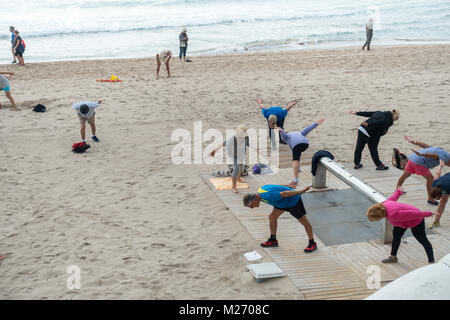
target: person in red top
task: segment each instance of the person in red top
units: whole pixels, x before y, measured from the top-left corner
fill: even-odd
[[[424,218],[434,215],[438,215],[440,214],[429,212],[423,212],[412,205],[396,202],[403,193],[403,189],[397,189],[392,196],[382,203],[372,205],[367,211],[367,216],[370,221],[378,221],[385,217],[394,227],[391,254],[388,258],[381,261],[384,263],[394,263],[398,262],[397,256],[397,252],[401,242],[401,239],[407,229],[411,228],[412,233],[416,240],[423,245],[427,255],[429,263],[434,263],[433,248],[426,236]]]

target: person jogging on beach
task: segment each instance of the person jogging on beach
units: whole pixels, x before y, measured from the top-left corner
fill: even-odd
[[[100,142],[96,135],[95,114],[95,110],[98,108],[99,104],[103,102],[103,100],[98,100],[96,101],[85,101],[73,103],[72,107],[76,110],[81,125],[80,132],[83,142],[86,142],[85,133],[86,125],[87,121],[91,127],[92,136],[92,140],[96,142]]]
[[[378,145],[381,137],[386,134],[393,123],[399,119],[399,112],[395,110],[389,111],[363,112],[349,111],[350,114],[361,116],[370,117],[366,121],[362,122],[358,129],[358,133],[356,146],[354,154],[354,169],[358,169],[362,167],[361,160],[362,151],[367,143],[373,161],[376,166],[376,170],[385,170],[390,169],[380,161],[378,151]]]
[[[438,178],[433,182],[431,192],[431,197],[434,199],[440,200],[437,210],[438,215],[435,216],[435,219],[430,228],[436,227],[440,225],[440,219],[445,210],[446,205],[448,201],[450,193],[450,172]]]
[[[179,58],[181,63],[182,57],[184,58],[184,62],[186,62],[186,55],[188,43],[188,39],[189,40],[186,32],[187,32],[186,28],[183,28],[183,29],[179,36],[180,48]]]
[[[14,63],[18,63],[17,62],[14,49],[15,37],[16,37],[14,32],[15,30],[16,29],[12,26],[11,25],[9,30],[11,33],[11,50],[13,58],[13,61],[10,63],[16,64]]]
[[[19,36],[19,32],[20,31],[16,30],[14,32],[15,35],[14,46],[13,50],[15,55],[19,61],[18,65],[21,66],[25,66],[23,55],[25,50],[25,47],[23,42],[21,36]]]
[[[157,65],[157,69],[156,74],[157,72],[156,79],[159,79],[159,73],[161,65],[161,62],[164,62],[165,64],[169,79],[171,77],[170,73],[169,62],[172,56],[172,52],[169,50],[164,50],[159,53],[156,54]]]
[[[309,142],[305,136],[319,125],[323,123],[325,119],[320,119],[301,131],[302,132],[290,132],[286,133],[283,129],[279,127],[275,127],[275,130],[280,132],[281,138],[284,142],[288,144],[292,151],[293,163],[292,161],[293,174],[294,178],[288,183],[293,183],[294,185],[298,185],[298,179],[300,167],[300,158],[302,153],[309,148]]]
[[[297,104],[297,101],[294,101],[288,104],[286,108],[283,108],[279,106],[275,106],[267,108],[264,108],[263,101],[259,99],[255,101],[257,102],[262,112],[263,116],[267,119],[268,123],[269,131],[269,138],[271,138],[272,129],[276,127],[284,128],[284,122],[287,115],[290,110],[293,106]],[[285,144],[282,140],[280,135],[279,142]]]
[[[371,17],[370,17],[366,25],[366,41],[362,48],[363,51],[367,45],[368,52],[370,49],[370,45],[373,35],[373,29],[374,19]]]
[[[397,183],[397,189],[401,188],[405,180],[413,174],[423,176],[426,180],[426,186],[428,197],[427,204],[436,205],[440,204],[431,197],[431,191],[434,178],[430,171],[430,169],[437,167],[437,176],[440,176],[444,166],[450,166],[450,153],[443,149],[438,147],[433,147],[430,145],[416,140],[406,135],[404,139],[413,144],[423,148],[421,151],[417,152],[413,150],[414,153],[408,157],[408,161],[403,173],[400,177]],[[427,156],[427,154],[434,154],[435,156],[431,155]]]
[[[0,72],[0,91],[4,91],[6,96],[9,100],[10,101],[12,106],[12,110],[17,110],[15,102],[11,94],[10,83],[10,81],[9,81],[14,74],[13,72]],[[0,102],[0,109],[2,109],[2,105]],[[8,76],[4,76],[2,75],[10,75]]]
[[[393,238],[391,251],[391,255],[387,258],[382,260],[382,263],[398,263],[397,252],[401,243],[401,239],[407,229],[411,229],[413,235],[419,243],[421,243],[424,248],[428,258],[429,264],[434,262],[433,248],[427,237],[425,231],[425,225],[424,218],[434,215],[438,216],[438,213],[427,212],[423,212],[412,205],[396,202],[403,193],[403,189],[397,189],[392,196],[382,203],[372,205],[367,211],[367,216],[370,221],[375,222],[385,218],[394,226],[393,233]]]
[[[261,201],[274,207],[269,216],[270,237],[267,241],[260,244],[263,247],[278,247],[278,240],[276,239],[277,227],[277,220],[286,210],[303,225],[308,236],[309,241],[308,245],[304,250],[305,253],[309,253],[317,249],[317,245],[314,240],[314,236],[312,227],[306,216],[306,211],[304,207],[301,195],[309,190],[313,186],[310,186],[300,191],[293,189],[293,185],[288,186],[278,185],[265,185],[260,187],[256,193],[252,193],[246,194],[243,198],[243,202],[244,206],[251,208],[259,207]]]
[[[231,137],[226,140],[214,150],[209,154],[213,157],[218,150],[223,147],[227,147],[227,162],[233,165],[232,178],[232,192],[238,194],[237,183],[238,179],[241,183],[241,176],[244,166],[246,156],[249,146],[249,138],[247,134],[247,127],[243,125],[239,125],[239,126],[235,128],[235,133]]]

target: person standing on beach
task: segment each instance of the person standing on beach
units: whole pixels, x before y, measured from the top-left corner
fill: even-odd
[[[430,228],[436,227],[440,225],[440,219],[445,210],[446,205],[448,201],[450,193],[450,172],[435,180],[432,185],[431,196],[434,199],[440,200],[437,210],[438,215],[435,216],[435,219]]]
[[[255,101],[257,102],[262,112],[263,116],[267,119],[269,128],[269,138],[271,138],[271,133],[273,128],[278,127],[284,129],[284,122],[287,115],[290,110],[293,106],[297,104],[297,100],[292,102],[285,108],[279,106],[275,106],[267,108],[264,108],[263,101],[259,99]],[[285,144],[280,135],[279,142]]]
[[[370,117],[367,121],[362,122],[358,129],[358,134],[356,146],[354,154],[354,169],[362,168],[361,159],[362,151],[367,143],[372,159],[376,166],[376,170],[385,170],[390,169],[380,161],[378,151],[378,145],[381,137],[387,133],[390,126],[392,126],[393,122],[399,120],[399,112],[395,110],[389,111],[363,112],[349,111],[350,114],[361,116]]]
[[[11,38],[11,50],[13,58],[13,61],[10,63],[16,64],[14,63],[18,63],[17,62],[14,49],[15,37],[15,32],[14,34],[15,28],[12,26],[10,26]]]
[[[80,132],[83,142],[86,142],[85,133],[86,125],[87,121],[91,127],[92,136],[92,140],[96,142],[100,142],[96,135],[95,115],[95,111],[103,100],[98,100],[96,101],[84,101],[75,103],[74,102],[72,106],[77,112],[81,127]]]
[[[372,39],[373,33],[373,27],[374,21],[372,17],[370,17],[366,25],[366,41],[362,48],[363,51],[367,45],[368,52],[370,49],[370,44]]]
[[[161,61],[165,63],[166,68],[168,75],[169,79],[171,77],[170,73],[169,62],[172,56],[172,54],[170,50],[164,50],[159,53],[156,54],[157,66],[157,71],[156,69],[157,76],[156,74],[156,79],[159,79],[159,73],[161,65]]]
[[[13,49],[15,53],[15,55],[19,61],[18,65],[21,66],[25,66],[23,55],[25,50],[25,47],[21,37],[19,35],[19,31],[15,29],[14,34],[15,34],[14,47]]]
[[[309,148],[309,142],[305,136],[319,125],[323,123],[325,119],[321,119],[304,129],[300,132],[290,132],[286,133],[283,129],[279,127],[275,127],[275,130],[280,131],[281,139],[288,144],[292,151],[293,163],[292,161],[293,175],[294,177],[289,183],[295,186],[298,184],[298,178],[300,167],[300,158],[302,153]]]
[[[12,106],[12,110],[17,110],[15,102],[11,94],[10,87],[10,83],[9,81],[14,74],[15,73],[9,72],[0,72],[0,91],[4,91],[6,96],[9,100],[10,101]],[[0,109],[2,109],[2,105],[0,102]],[[8,76],[4,76],[2,75],[10,75]]]
[[[405,180],[413,174],[416,174],[422,176],[426,179],[426,185],[428,197],[427,203],[436,206],[440,203],[435,201],[431,195],[431,191],[434,178],[430,171],[430,169],[437,167],[437,177],[441,176],[442,168],[445,166],[450,166],[450,153],[441,148],[431,146],[431,145],[418,141],[407,136],[404,136],[405,140],[424,149],[419,152],[415,152],[408,157],[408,161],[403,173],[400,177],[397,183],[397,189],[401,188]],[[435,156],[431,155],[427,157],[427,154],[434,154]]]
[[[226,140],[214,150],[209,154],[213,157],[218,150],[223,147],[227,147],[227,155],[228,163],[233,164],[232,179],[232,192],[238,194],[237,185],[238,179],[241,183],[241,175],[244,167],[246,155],[249,147],[249,138],[247,134],[247,127],[243,125],[239,125],[239,126],[235,128],[235,133],[231,137]]]
[[[179,36],[180,48],[179,58],[181,63],[182,57],[183,57],[185,63],[186,61],[186,55],[188,43],[188,37],[186,32],[187,32],[186,28],[183,28],[183,29]]]
[[[251,208],[259,207],[261,201],[274,207],[269,217],[270,236],[268,240],[260,244],[263,247],[278,247],[278,240],[276,239],[277,227],[277,220],[286,210],[303,225],[308,236],[309,241],[308,245],[304,250],[305,253],[309,253],[317,249],[317,245],[314,240],[314,236],[312,227],[306,216],[306,211],[304,207],[301,195],[309,190],[313,186],[310,186],[300,191],[293,189],[293,185],[288,186],[278,185],[265,185],[260,187],[256,193],[252,193],[246,194],[243,198],[243,202],[244,206]]]
[[[403,194],[403,190],[397,189],[392,196],[382,203],[372,205],[367,211],[367,216],[370,221],[375,222],[385,218],[394,226],[393,233],[393,238],[391,251],[391,255],[387,258],[382,260],[382,263],[398,263],[397,252],[401,242],[401,239],[407,229],[411,228],[412,233],[416,240],[425,248],[429,263],[434,263],[434,258],[432,245],[427,238],[425,231],[425,225],[424,218],[434,215],[440,215],[437,213],[427,212],[423,212],[411,205],[397,202],[398,198]]]

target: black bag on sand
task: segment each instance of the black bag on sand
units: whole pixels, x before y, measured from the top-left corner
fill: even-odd
[[[46,108],[45,106],[41,104],[37,104],[33,109],[34,112],[46,112]]]
[[[397,148],[395,148],[393,149],[392,162],[393,166],[401,170],[404,170],[408,161],[408,157],[404,154],[400,152]]]

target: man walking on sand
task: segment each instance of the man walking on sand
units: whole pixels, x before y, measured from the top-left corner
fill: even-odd
[[[11,50],[13,58],[13,61],[10,63],[16,64],[14,63],[18,63],[17,62],[14,49],[15,37],[16,37],[14,32],[15,30],[16,29],[12,26],[10,26],[11,38]]]
[[[94,102],[92,101],[85,101],[74,103],[72,107],[76,110],[81,125],[80,134],[81,132],[82,142],[86,142],[85,136],[86,122],[88,122],[91,127],[92,136],[92,140],[96,142],[100,142],[96,135],[95,116],[95,110],[103,100],[98,100]]]
[[[300,195],[310,190],[311,186],[299,191],[294,189],[290,186],[276,185],[264,185],[258,189],[257,193],[247,194],[244,196],[243,201],[244,206],[251,208],[259,207],[261,201],[273,206],[274,208],[269,216],[270,234],[270,238],[265,242],[261,243],[261,247],[278,247],[278,240],[276,239],[277,225],[278,218],[286,211],[287,211],[303,225],[308,236],[309,240],[308,246],[304,250],[305,253],[309,253],[317,249],[317,245],[315,242],[312,227],[306,216],[306,212]]]
[[[16,110],[16,105],[14,100],[11,94],[10,87],[10,83],[9,81],[14,74],[15,73],[9,72],[0,72],[0,91],[4,91],[7,98],[8,98],[11,103],[13,111],[14,110]],[[7,77],[3,76],[3,74],[8,75],[10,75]],[[2,109],[2,105],[0,102],[0,109]]]
[[[374,20],[371,16],[371,18],[369,18],[368,22],[366,25],[366,41],[362,48],[363,51],[367,45],[367,50],[370,51],[370,45],[373,35],[373,28]]]

